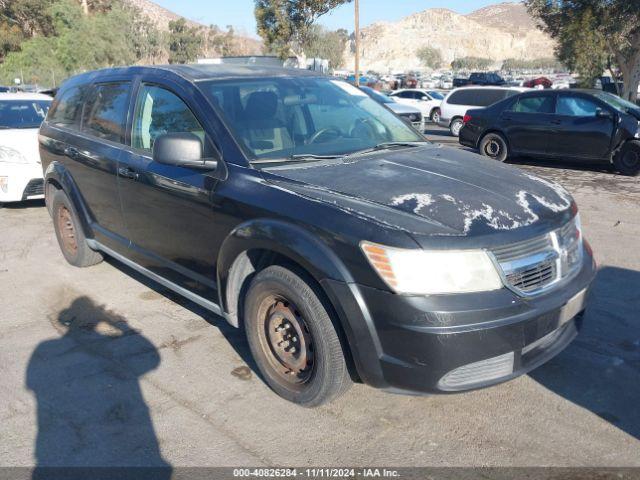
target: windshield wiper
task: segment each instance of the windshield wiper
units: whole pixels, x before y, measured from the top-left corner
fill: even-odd
[[[327,155],[305,154],[293,154],[288,157],[261,159],[254,160],[250,163],[257,164],[283,163],[290,162],[301,162],[307,160],[328,160],[340,158],[343,156],[341,155]]]
[[[422,146],[430,143],[427,141],[417,141],[413,142],[385,142],[378,144],[373,147],[351,153],[345,156],[345,158],[374,152],[382,150],[388,150],[396,148],[406,148],[417,147]]]

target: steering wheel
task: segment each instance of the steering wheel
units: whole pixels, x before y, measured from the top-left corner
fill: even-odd
[[[323,136],[328,134],[332,134],[337,137],[341,136],[342,134],[341,130],[336,127],[331,126],[329,127],[323,128],[314,133],[306,142],[308,144],[313,144],[317,142],[319,138]]]

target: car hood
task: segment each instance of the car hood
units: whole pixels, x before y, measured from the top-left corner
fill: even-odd
[[[558,227],[572,215],[573,200],[566,190],[558,185],[511,166],[501,164],[462,150],[428,144],[424,146],[357,156],[335,161],[291,165],[266,169],[265,174],[267,180],[295,194],[328,204],[386,227],[401,229],[415,236],[450,236],[476,237],[508,232],[513,240],[513,230],[544,230]]]
[[[31,163],[40,163],[38,140],[38,128],[32,129],[0,129],[0,147],[8,147],[18,151]]]
[[[391,103],[384,104],[392,111],[397,114],[412,114],[410,113],[418,114],[422,112],[415,107],[395,102]]]

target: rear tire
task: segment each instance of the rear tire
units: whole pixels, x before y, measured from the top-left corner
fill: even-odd
[[[450,126],[450,130],[451,134],[455,137],[458,137],[461,129],[463,125],[463,120],[459,118],[455,118],[451,123]]]
[[[99,263],[103,260],[103,256],[98,252],[91,249],[88,245],[77,214],[66,194],[61,190],[55,190],[52,195],[51,208],[53,222],[56,235],[61,251],[67,262],[76,267],[87,267]]]
[[[507,160],[509,156],[509,152],[508,145],[505,138],[501,135],[497,133],[489,133],[482,138],[479,145],[479,150],[481,154],[498,161],[503,162]]]
[[[244,325],[250,349],[259,369],[270,388],[285,399],[305,407],[316,407],[340,396],[350,387],[351,381],[341,343],[329,313],[314,288],[300,276],[287,268],[275,265],[258,272],[252,280],[244,300]]]
[[[637,176],[640,172],[640,142],[633,141],[629,141],[624,144],[618,153],[614,156],[613,163],[617,171],[624,175],[631,176]]]

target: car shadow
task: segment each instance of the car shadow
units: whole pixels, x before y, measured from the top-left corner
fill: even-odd
[[[598,272],[589,299],[581,332],[573,343],[558,356],[529,374],[536,381],[570,401],[585,408],[636,438],[640,438],[640,320],[640,272],[616,267],[605,267]]]
[[[513,165],[523,165],[556,169],[566,169],[580,171],[584,171],[614,175],[619,175],[612,167],[611,165],[604,163],[595,163],[575,161],[570,161],[558,159],[551,160],[545,159],[539,159],[528,157],[515,157],[510,159],[506,162]]]
[[[0,208],[11,210],[17,210],[35,208],[41,208],[46,206],[44,199],[35,199],[33,200],[27,200],[19,202],[15,202],[7,203],[0,204]]]
[[[448,129],[446,129],[440,128],[434,125],[428,125],[430,126],[426,126],[423,132],[426,135],[431,135],[451,138],[453,140],[457,140],[457,138],[452,135]]]
[[[160,295],[176,303],[200,317],[212,326],[218,329],[223,336],[250,370],[259,378],[264,381],[264,380],[253,358],[243,329],[234,327],[227,322],[225,318],[210,311],[175,292],[150,279],[144,275],[122,263],[110,257],[105,257],[105,261],[115,268],[119,270],[124,274],[134,279]]]
[[[36,466],[31,475],[35,479],[70,478],[99,478],[109,470],[119,478],[147,478],[170,479],[173,468],[162,456],[150,413],[140,388],[140,378],[160,365],[160,356],[155,346],[138,331],[130,327],[125,318],[93,302],[89,297],[81,296],[74,299],[71,304],[49,319],[61,336],[39,343],[30,358],[26,374],[26,386],[35,396],[37,407],[37,435],[35,447]]]

